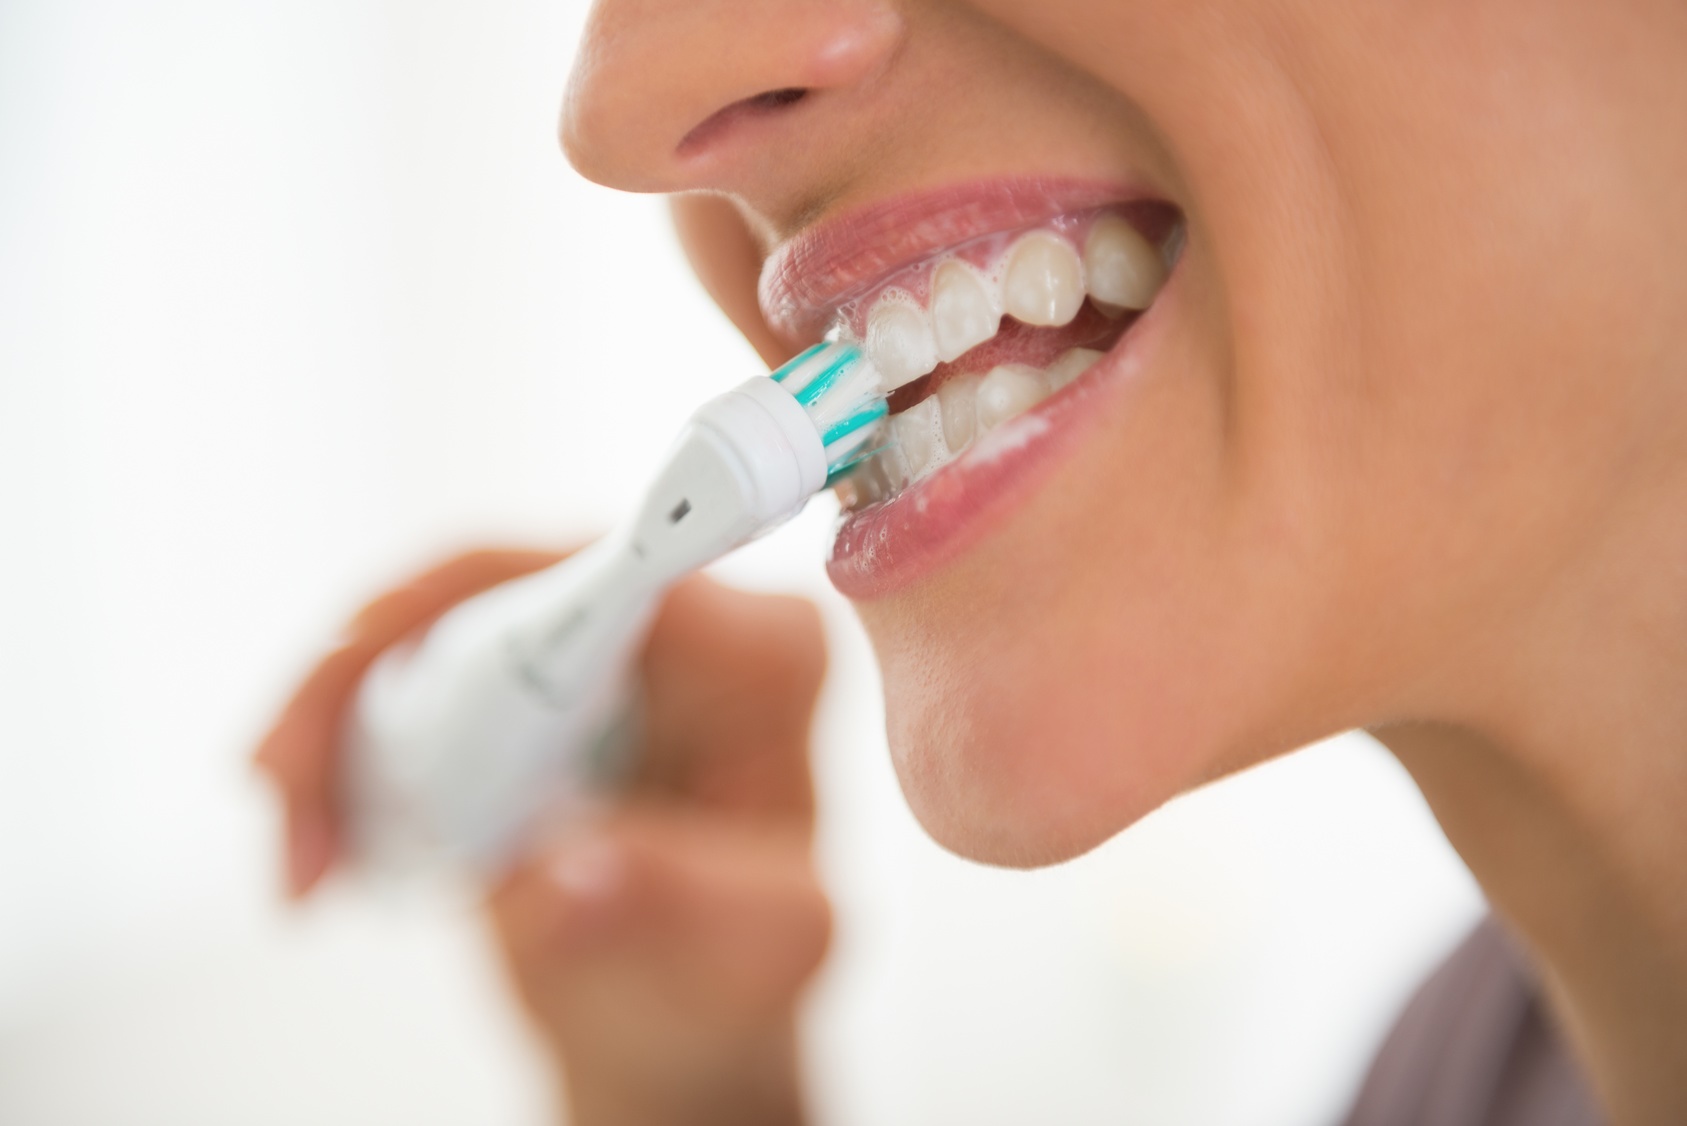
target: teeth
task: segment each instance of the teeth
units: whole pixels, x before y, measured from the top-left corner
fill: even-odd
[[[928,299],[923,305],[910,291],[924,285],[896,286],[877,294],[866,318],[864,346],[887,392],[906,386],[995,337],[1005,314],[1030,327],[1057,327],[1071,323],[1087,301],[1111,318],[1149,307],[1165,283],[1182,237],[1179,226],[1157,247],[1117,214],[1102,214],[1092,222],[1080,250],[1052,228],[1002,236],[981,255],[972,247],[967,258],[947,257],[930,267]],[[957,458],[986,435],[1077,380],[1104,355],[1093,348],[1069,348],[1043,371],[1022,363],[1000,364],[981,377],[975,374],[946,378],[933,394],[888,419],[889,442],[838,487],[847,507],[877,503]],[[840,330],[852,337],[860,331],[859,305],[850,304],[840,310]]]
[[[900,448],[893,444],[874,458],[885,484],[886,491],[892,493],[905,488],[912,480],[912,473],[906,458]]]
[[[946,362],[955,359],[974,346],[990,338],[998,329],[1001,313],[989,292],[973,271],[959,261],[949,260],[938,267],[933,280],[931,310],[938,359]]]
[[[894,446],[875,455],[837,485],[839,499],[844,508],[855,508],[874,503],[894,494],[906,485],[908,479],[899,453]]]
[[[977,427],[980,432],[986,432],[1035,405],[1048,395],[1049,390],[1038,370],[1022,364],[1007,364],[992,369],[984,378],[978,389],[976,399]]]
[[[1147,308],[1166,279],[1166,264],[1160,252],[1132,226],[1117,216],[1109,215],[1097,220],[1086,241],[1083,264],[1089,293],[1101,307],[1138,310]]]
[[[1058,391],[1069,384],[1103,356],[1101,352],[1086,348],[1073,348],[1065,353],[1047,370],[1046,377],[1051,391]]]
[[[976,430],[977,394],[982,379],[974,376],[953,379],[940,386],[935,396],[939,403],[944,440],[949,452],[964,450],[973,439]]]
[[[936,345],[928,318],[907,296],[891,290],[876,303],[868,319],[866,348],[870,357],[880,373],[885,391],[894,390],[928,373],[937,365]]]
[[[892,423],[897,442],[912,477],[921,477],[942,465],[948,458],[948,449],[943,440],[941,413],[938,400],[935,396],[927,398],[893,418]]]
[[[1024,364],[999,365],[986,376],[962,376],[945,381],[935,393],[890,419],[891,444],[838,487],[845,508],[865,506],[896,494],[913,481],[924,478],[965,452],[980,436],[1036,405],[1102,356],[1095,350],[1078,348],[1069,350],[1045,373]]]
[[[1082,264],[1076,251],[1060,237],[1046,232],[1035,232],[1020,238],[1011,252],[1003,283],[1004,311],[1027,325],[1058,326],[1070,322],[1082,305],[1085,296]]]

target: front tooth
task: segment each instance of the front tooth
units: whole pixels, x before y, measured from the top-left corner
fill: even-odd
[[[1001,315],[989,293],[971,270],[956,260],[947,260],[938,267],[933,278],[931,308],[937,356],[945,362],[952,360],[996,333]]]
[[[1047,232],[1034,232],[1021,238],[1012,249],[1003,281],[1003,303],[1006,312],[1027,325],[1056,326],[1070,322],[1082,305],[1084,298],[1082,264],[1077,253],[1064,239]]]
[[[950,379],[941,385],[935,395],[939,401],[945,443],[950,453],[961,451],[972,441],[976,431],[977,391],[981,380],[975,376]]]
[[[1050,392],[1038,370],[1022,364],[1009,364],[996,367],[986,375],[978,388],[976,398],[977,425],[980,433],[986,432],[1037,404]]]
[[[1110,215],[1100,219],[1089,233],[1084,250],[1084,267],[1090,295],[1102,304],[1134,310],[1147,309],[1166,279],[1166,262],[1151,243],[1124,219]]]
[[[866,347],[870,357],[881,374],[884,390],[889,391],[911,382],[933,369],[937,362],[936,346],[930,323],[924,313],[911,303],[887,296],[877,303],[869,316]]]
[[[1065,353],[1047,370],[1046,377],[1052,391],[1058,391],[1069,384],[1103,356],[1102,352],[1085,348],[1072,348]]]
[[[937,398],[928,397],[895,417],[893,423],[896,438],[911,475],[917,478],[940,466],[946,460],[947,450],[943,444],[941,419]]]

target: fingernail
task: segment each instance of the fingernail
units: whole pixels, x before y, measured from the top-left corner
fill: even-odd
[[[581,900],[602,900],[612,896],[623,880],[625,864],[619,848],[601,837],[589,837],[568,847],[552,860],[549,870],[551,880],[568,895]]]

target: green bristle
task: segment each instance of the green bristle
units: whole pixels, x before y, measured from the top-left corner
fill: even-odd
[[[875,368],[858,345],[833,342],[813,346],[772,374],[802,404],[821,435],[833,479],[859,464],[867,455],[861,451],[889,410]]]

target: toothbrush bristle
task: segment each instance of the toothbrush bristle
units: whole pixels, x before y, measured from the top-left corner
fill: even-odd
[[[826,342],[809,348],[770,375],[801,403],[823,438],[829,475],[835,480],[875,451],[870,444],[880,431],[888,408],[877,370],[859,346],[842,342]]]

